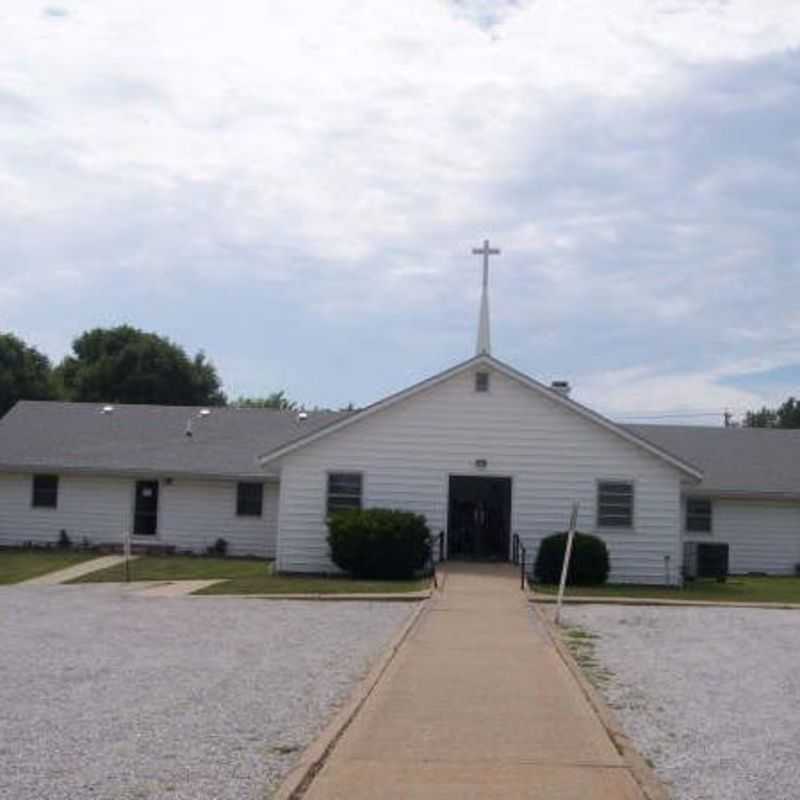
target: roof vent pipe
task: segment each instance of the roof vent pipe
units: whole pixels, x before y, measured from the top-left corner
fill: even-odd
[[[571,391],[571,387],[569,381],[563,380],[559,380],[551,382],[551,389],[557,393],[563,396],[568,397]]]

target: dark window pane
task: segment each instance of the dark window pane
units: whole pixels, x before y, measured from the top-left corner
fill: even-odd
[[[360,496],[361,492],[361,475],[358,473],[333,473],[328,476],[328,493],[338,495],[338,494]]]
[[[338,511],[356,508],[361,508],[362,496],[362,475],[358,473],[330,473],[328,477],[327,496],[327,513],[330,514]]]
[[[633,485],[629,483],[615,482],[601,482],[598,486],[598,500],[597,521],[599,526],[606,527],[632,527],[633,519]]]
[[[632,494],[632,484],[607,483],[603,483],[599,485],[603,495],[607,497],[618,496],[624,497]]]
[[[710,500],[693,498],[688,498],[686,508],[686,530],[694,532],[710,532],[712,525],[712,506]]]
[[[57,507],[58,493],[58,476],[54,475],[34,475],[32,486],[32,505],[36,507],[48,507],[53,508]]]
[[[475,390],[478,392],[487,392],[489,388],[489,372],[477,372],[475,375]]]
[[[261,516],[263,505],[263,484],[255,482],[241,482],[237,484],[237,515],[244,516]]]
[[[354,497],[328,497],[328,513],[333,513],[337,511],[352,509],[357,509],[361,507],[360,498]]]

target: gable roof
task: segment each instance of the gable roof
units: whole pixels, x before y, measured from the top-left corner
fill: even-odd
[[[652,425],[625,425],[626,429],[645,439],[672,452],[678,453],[703,469],[703,480],[691,491],[734,496],[750,496],[759,495],[777,498],[800,498],[800,430]]]
[[[393,394],[343,418],[334,420],[314,431],[305,431],[293,439],[262,453],[258,460],[263,465],[273,461],[336,431],[340,430],[435,386],[464,371],[481,366],[493,369],[520,383],[551,401],[594,423],[673,466],[695,480],[702,479],[702,472],[690,463],[648,440],[608,419],[487,354],[480,354],[450,368],[397,393]]]
[[[102,414],[103,404],[36,401],[20,401],[0,421],[0,469],[46,470],[148,474],[152,473],[217,477],[266,477],[254,458],[256,454],[342,417],[345,412],[310,412],[305,420],[299,420],[296,412],[265,409],[214,407],[207,416],[200,416],[201,407],[115,404],[111,413]],[[192,437],[186,435],[187,421],[192,418]]]
[[[102,414],[102,404],[21,401],[0,422],[0,470],[103,472],[117,474],[195,476],[227,478],[264,478],[266,473],[257,463],[268,464],[282,455],[452,377],[459,372],[485,364],[673,464],[697,480],[691,492],[736,497],[800,499],[800,431],[787,430],[660,425],[618,425],[489,356],[477,356],[357,412],[333,412],[311,413],[302,422],[294,412],[260,409],[213,408],[207,417],[199,417],[200,407],[115,404],[112,414]],[[193,419],[193,437],[184,435],[188,419]],[[253,456],[258,452],[266,453],[259,460]]]

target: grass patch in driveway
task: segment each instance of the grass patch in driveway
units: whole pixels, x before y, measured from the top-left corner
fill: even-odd
[[[272,563],[262,559],[244,558],[225,558],[202,556],[174,556],[143,556],[129,562],[130,576],[131,581],[183,580],[221,579],[232,578],[251,578],[268,575],[272,567]],[[124,580],[124,563],[83,576],[70,583],[120,582]]]
[[[262,575],[260,576],[234,578],[199,591],[194,594],[229,594],[246,595],[269,594],[395,594],[427,591],[430,587],[430,579],[399,581],[377,580],[356,580],[343,577],[318,577],[304,576]]]
[[[0,549],[0,585],[12,584],[21,582],[95,558],[97,554],[90,552],[76,552],[56,550],[18,549]]]
[[[608,598],[621,597],[641,599],[660,599],[682,601],[738,602],[747,603],[800,603],[800,577],[764,576],[731,576],[723,584],[712,579],[704,579],[687,582],[684,588],[619,584],[590,587],[569,587],[565,596]],[[555,594],[558,587],[532,584],[533,591],[544,594]]]
[[[596,657],[595,642],[597,636],[579,626],[567,626],[561,629],[563,639],[575,660],[582,669],[589,680],[596,688],[603,688],[614,675],[602,666]]]
[[[224,581],[201,591],[197,594],[284,594],[407,593],[427,590],[430,585],[429,579],[405,581],[376,581],[354,580],[343,577],[287,576],[273,574],[273,563],[262,559],[200,556],[142,556],[129,563],[131,581],[154,581],[220,579]],[[118,565],[77,578],[72,583],[120,582],[124,580],[124,564]]]

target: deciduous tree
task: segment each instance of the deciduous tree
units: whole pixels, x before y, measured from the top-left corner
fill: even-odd
[[[224,405],[226,400],[215,368],[200,351],[191,359],[183,348],[164,337],[125,325],[106,329],[98,328],[85,332],[73,341],[73,354],[65,358],[57,369],[58,376],[68,399],[77,401],[185,405]]]
[[[22,399],[35,400],[53,399],[55,392],[50,361],[46,356],[14,335],[7,333],[0,335],[0,416],[4,415],[17,401]]]

